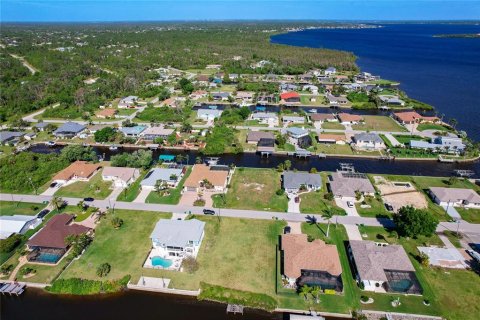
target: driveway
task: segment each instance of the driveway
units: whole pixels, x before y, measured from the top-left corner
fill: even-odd
[[[335,199],[335,201],[337,205],[338,206],[345,210],[347,214],[347,216],[356,216],[358,217],[359,215],[356,209],[355,205],[351,208],[349,208],[347,204],[347,200],[337,199]]]
[[[344,225],[344,226],[346,230],[348,237],[349,240],[363,240],[358,228],[357,225],[348,224]]]
[[[56,193],[55,192],[59,190],[59,187],[57,186],[53,187],[50,187],[41,194],[43,196],[52,196]]]
[[[124,188],[122,187],[115,187],[112,192],[108,197],[109,198],[113,200],[116,200],[119,195],[120,195]]]
[[[295,194],[287,194],[289,200],[288,203],[288,212],[296,213],[300,213],[300,202],[298,203],[295,202],[295,197],[297,197],[297,195]]]
[[[140,193],[133,202],[138,203],[145,203],[147,197],[152,190],[148,189],[142,189]]]
[[[300,234],[302,233],[301,228],[301,222],[290,222],[292,221],[288,222],[288,226],[290,226],[291,230],[290,234]]]

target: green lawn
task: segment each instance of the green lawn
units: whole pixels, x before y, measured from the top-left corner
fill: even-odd
[[[288,207],[288,200],[285,195],[277,196],[275,192],[281,188],[281,174],[273,169],[237,168],[230,183],[230,187],[223,200],[219,195],[213,197],[215,207],[237,208],[238,209],[255,210],[274,211],[285,212]]]
[[[371,208],[362,208],[362,203],[356,203],[356,209],[360,216],[364,217],[385,218],[385,217],[392,218],[392,213],[386,210],[386,209],[382,200],[375,197],[370,196],[366,196],[368,197],[365,197],[365,204],[371,206]]]
[[[450,129],[444,126],[438,124],[422,123],[417,126],[417,130],[420,131],[430,130],[443,131],[451,131]]]
[[[353,130],[375,131],[398,132],[407,131],[403,126],[401,126],[391,118],[386,116],[364,115],[364,124],[352,125]]]
[[[140,184],[141,182],[149,171],[149,170],[145,171],[142,171],[139,177],[129,186],[122,191],[121,194],[117,197],[117,201],[132,202],[137,197],[140,192]]]
[[[182,177],[181,181],[178,184],[176,188],[172,188],[168,189],[169,193],[168,195],[163,196],[159,193],[154,191],[150,192],[150,193],[146,199],[146,203],[172,204],[178,204],[181,197],[181,193],[185,181],[191,173],[192,169],[191,167],[188,167],[186,174]]]
[[[19,202],[7,201],[0,201],[0,216],[23,215],[36,215],[38,212],[46,207],[46,204],[36,203]]]
[[[480,209],[470,209],[460,208],[456,208],[457,212],[458,211],[462,218],[468,222],[473,223],[480,224]]]
[[[276,151],[282,151],[291,152],[295,151],[295,146],[291,144],[287,143],[284,144],[283,148],[282,148],[277,145],[275,147]]]
[[[324,122],[323,124],[322,122],[321,128],[324,129],[341,130],[345,130],[345,129],[344,125],[343,125],[338,122]]]
[[[405,144],[411,143],[409,142],[412,140],[420,140],[429,141],[430,139],[415,135],[394,135],[395,139],[399,142]]]
[[[316,152],[318,153],[333,154],[350,155],[354,154],[350,146],[351,145],[346,144],[342,145],[336,144],[327,144],[317,143],[316,146]]]
[[[101,173],[97,172],[89,181],[79,181],[64,187],[59,188],[59,189],[55,194],[56,196],[65,197],[74,197],[79,198],[92,197],[96,199],[105,199],[112,191],[110,188],[113,182],[109,181],[103,181]]]

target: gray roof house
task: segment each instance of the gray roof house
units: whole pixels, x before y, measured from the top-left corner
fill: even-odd
[[[0,216],[0,239],[5,239],[16,233],[19,234],[23,234],[29,230],[36,228],[43,221],[35,216],[21,215],[15,215],[11,216]]]
[[[361,173],[341,172],[334,172],[329,177],[329,187],[334,196],[340,198],[355,198],[357,191],[364,194],[371,195],[375,194],[375,190],[372,184],[366,175]]]
[[[272,132],[264,131],[249,131],[247,135],[246,141],[249,143],[257,143],[262,139],[275,139],[275,137],[273,133]]]
[[[284,189],[288,192],[295,192],[299,190],[303,186],[308,190],[317,190],[321,188],[322,184],[322,180],[319,174],[303,172],[296,172],[288,171],[283,173],[282,178],[282,185]]]
[[[357,277],[357,281],[363,283],[364,290],[371,291],[388,291],[417,294],[423,292],[415,275],[415,270],[403,247],[399,245],[395,245],[379,244],[372,241],[358,240],[349,240],[349,254],[351,259],[355,266],[355,272]]]
[[[474,208],[480,208],[480,195],[472,189],[456,188],[430,187],[429,192],[434,202],[442,206],[460,206]]]
[[[355,134],[352,138],[353,141],[357,149],[372,150],[378,150],[387,148],[382,138],[376,133],[360,132],[362,133]]]
[[[35,124],[35,128],[40,129],[38,130],[42,131],[50,124],[47,122],[39,122]]]
[[[461,138],[453,137],[441,137],[443,136],[431,139],[431,142],[416,140],[410,140],[410,148],[433,150],[431,151],[438,151],[450,153],[462,153],[466,147]]]
[[[206,120],[212,120],[221,116],[222,112],[222,110],[214,109],[198,109],[197,112],[197,118],[203,119]]]
[[[0,142],[3,146],[3,144],[8,144],[13,143],[11,144],[16,144],[24,134],[23,132],[7,131],[4,131],[0,132]]]
[[[157,223],[150,237],[154,247],[160,247],[182,250],[193,245],[199,246],[203,238],[204,234],[205,222],[196,219],[186,220],[174,220],[160,219]]]
[[[138,125],[137,126],[129,127],[124,127],[120,128],[120,130],[123,134],[124,136],[131,137],[139,137],[142,132],[147,128],[146,126]]]
[[[87,128],[83,125],[75,122],[67,122],[62,125],[56,130],[53,133],[56,137],[69,138],[75,137],[76,136]]]
[[[154,168],[149,172],[141,182],[142,189],[147,188],[153,189],[157,181],[160,180],[164,181],[170,186],[176,186],[180,180],[185,170],[178,168]],[[176,179],[172,179],[173,175],[177,177]]]

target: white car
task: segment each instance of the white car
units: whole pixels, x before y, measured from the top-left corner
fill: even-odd
[[[347,204],[348,208],[353,208],[354,206],[353,202],[351,201],[347,201]]]

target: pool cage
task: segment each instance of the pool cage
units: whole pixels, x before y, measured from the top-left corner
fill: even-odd
[[[34,248],[33,251],[28,254],[27,259],[30,263],[31,262],[50,263],[53,264],[57,263],[65,253],[67,251],[63,249],[47,248]]]
[[[385,284],[386,291],[391,292],[403,293],[408,294],[413,294],[422,295],[423,291],[416,277],[414,272],[403,271],[389,270],[385,270],[385,274],[388,280]]]

